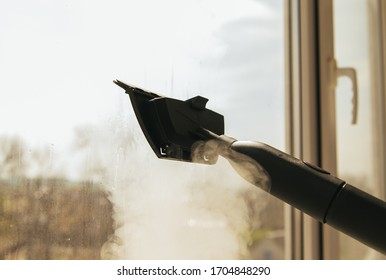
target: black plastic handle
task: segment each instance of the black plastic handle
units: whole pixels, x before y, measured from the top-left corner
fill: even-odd
[[[386,254],[386,203],[379,199],[348,184],[346,184],[337,195],[332,204],[326,216],[326,223],[358,240],[367,245],[385,254]]]
[[[304,162],[263,143],[247,141],[236,141],[230,146],[232,150],[245,155],[256,161],[260,166],[264,168],[269,177],[271,184],[269,192],[273,195],[316,219],[321,222],[326,223],[343,232],[355,238],[373,248],[383,253],[386,253],[386,202],[378,199],[362,191],[347,184],[342,180],[331,175],[326,171],[320,168]]]
[[[331,175],[327,172],[313,165],[306,163],[268,145],[259,142],[245,141],[236,141],[231,145],[231,149],[237,152],[249,156],[263,167],[269,175],[271,184],[270,193],[275,196],[291,205],[308,214],[321,222],[324,222],[327,211],[330,206],[331,202],[345,183],[345,182]]]

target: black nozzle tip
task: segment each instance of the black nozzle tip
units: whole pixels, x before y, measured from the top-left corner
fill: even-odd
[[[117,79],[112,81],[114,82],[114,83],[122,88],[127,92],[128,90],[132,88],[132,87],[122,82]]]
[[[147,90],[133,86],[134,85],[127,84],[117,79],[113,80],[113,82],[125,90],[126,93],[130,95],[134,93],[136,94],[140,94],[141,95],[146,96],[147,99],[150,99],[160,97],[160,96]]]

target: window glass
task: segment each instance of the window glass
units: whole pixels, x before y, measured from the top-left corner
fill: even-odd
[[[338,176],[345,179],[351,184],[382,199],[385,188],[383,180],[384,167],[382,157],[383,145],[382,141],[384,121],[380,115],[383,114],[382,103],[384,93],[381,87],[381,66],[380,31],[379,2],[371,0],[350,1],[346,0],[335,0],[334,5],[334,27],[335,55],[339,67],[352,67],[356,69],[358,90],[358,115],[357,124],[351,125],[353,87],[352,82],[346,77],[339,78],[336,92],[337,104],[337,158]],[[379,254],[350,238],[341,234],[341,258],[345,259],[370,258],[380,258]]]
[[[283,204],[242,180],[224,159],[214,166],[157,160],[138,125],[128,96],[111,81],[117,79],[172,98],[185,99],[200,95],[210,98],[207,107],[225,115],[226,134],[240,140],[256,140],[284,150],[284,5],[282,0],[202,1],[198,0],[178,1],[135,0],[91,1],[86,0],[30,1],[6,1],[0,12],[0,259],[248,259],[253,258],[276,259],[284,257]]]

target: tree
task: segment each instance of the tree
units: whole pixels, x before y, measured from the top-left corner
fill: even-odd
[[[25,173],[27,169],[27,163],[25,150],[25,143],[17,136],[2,136],[0,139],[0,177],[5,178],[10,178],[21,177],[25,176]]]

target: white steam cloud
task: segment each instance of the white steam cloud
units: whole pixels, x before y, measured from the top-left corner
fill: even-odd
[[[126,126],[120,126],[110,138],[101,141],[105,145],[111,145],[115,148],[108,173],[105,178],[115,209],[115,218],[116,226],[115,233],[103,247],[101,253],[102,258],[107,259],[239,259],[248,257],[248,231],[250,227],[250,219],[248,207],[243,198],[242,191],[248,189],[253,188],[236,174],[227,162],[223,159],[213,166],[164,160],[158,160],[151,150],[143,136],[135,132],[136,136],[123,137],[134,133]]]

